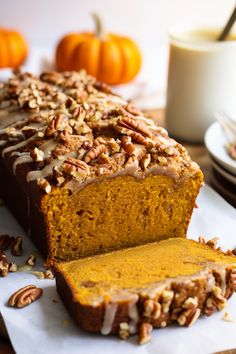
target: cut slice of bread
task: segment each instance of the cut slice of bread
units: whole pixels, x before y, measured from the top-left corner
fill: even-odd
[[[236,288],[236,257],[214,249],[206,244],[183,238],[172,238],[167,240],[127,249],[64,263],[55,264],[57,289],[71,315],[76,323],[84,330],[106,334],[118,334],[123,338],[127,338],[131,334],[139,332],[139,342],[143,343],[149,340],[152,327],[165,327],[174,321],[180,325],[191,326],[201,314],[208,316],[217,310],[221,310],[225,307],[227,299],[231,296]]]

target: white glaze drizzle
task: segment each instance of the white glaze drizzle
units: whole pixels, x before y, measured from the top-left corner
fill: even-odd
[[[17,157],[25,155],[27,152],[23,151],[25,152],[13,151],[15,152],[12,152],[10,156],[17,156]]]
[[[0,131],[1,133],[3,129],[7,127],[16,125],[20,123],[24,123],[26,115],[24,114],[14,113],[12,113],[7,115],[1,116],[0,114],[0,127],[1,129]],[[28,120],[27,118],[26,122]]]
[[[57,142],[52,139],[49,140],[40,146],[39,149],[43,151],[44,152],[44,156],[47,157],[51,154],[52,150],[56,147],[57,143]]]
[[[207,292],[211,292],[215,285],[215,278],[211,273],[209,277],[210,278],[208,278],[206,286],[206,290]]]
[[[30,152],[21,152],[23,153],[18,152],[14,152],[10,155],[12,156],[16,155],[20,156],[14,161],[13,168],[13,172],[15,175],[16,171],[16,167],[21,164],[33,162],[34,161],[30,155]],[[50,155],[52,150],[54,149],[57,144],[53,139],[50,140],[40,146],[40,151],[41,149],[44,153],[44,157],[46,158]]]
[[[34,161],[33,160],[31,156],[30,157],[30,153],[26,152],[27,153],[23,154],[17,158],[14,162],[13,167],[13,172],[15,176],[16,172],[16,167],[21,164],[25,163],[29,163]]]
[[[62,163],[63,163],[66,158],[62,157],[64,158],[60,160],[59,159],[55,159],[49,164],[45,166],[42,170],[38,170],[30,171],[27,175],[27,182],[31,182],[36,180],[39,178],[43,178],[48,176],[52,174],[53,168],[57,166],[58,167],[60,167]]]
[[[21,142],[15,145],[12,145],[4,149],[3,148],[2,155],[4,157],[6,153],[17,150],[17,149],[22,147],[28,144],[30,141],[35,140],[36,137],[38,137],[38,133],[35,134],[26,140],[24,140]]]
[[[60,156],[56,159],[54,159],[51,163],[47,165],[41,170],[37,170],[31,171],[28,173],[26,178],[27,182],[31,182],[36,180],[39,178],[43,178],[48,176],[51,175],[54,167],[60,167],[63,163],[68,157],[75,157],[76,155],[75,151],[70,153],[63,155],[65,156]]]
[[[129,324],[129,329],[131,334],[133,334],[137,332],[137,325],[139,321],[139,315],[137,307],[137,300],[130,302],[128,306],[128,313],[129,317],[131,320]]]
[[[0,146],[1,146],[5,145],[7,141],[5,140],[0,140]]]
[[[226,287],[226,270],[224,269],[218,269],[217,271],[221,278],[221,288],[223,296],[225,295]]]
[[[0,128],[4,126],[5,126],[4,128],[0,129],[0,134],[4,134],[17,136],[23,135],[23,133],[21,129],[15,129],[14,128],[20,123],[22,124],[27,123],[28,119],[28,118],[26,119],[22,118],[24,119],[17,120],[17,121],[10,124],[2,125],[0,123]],[[5,144],[8,141],[6,140],[2,140],[3,143],[0,146]],[[12,133],[11,135],[10,130],[11,129],[14,129],[14,133],[14,134]],[[23,114],[22,116],[24,117]],[[1,118],[0,120],[1,122]]]
[[[139,314],[137,308],[137,303],[136,305],[137,300],[136,299],[133,303],[133,301],[129,303],[128,312],[130,319],[131,319],[136,323],[140,322],[139,321]]]
[[[107,335],[111,332],[113,324],[115,317],[117,311],[118,305],[113,303],[109,303],[105,305],[105,312],[103,324],[101,330],[101,334],[106,335]]]

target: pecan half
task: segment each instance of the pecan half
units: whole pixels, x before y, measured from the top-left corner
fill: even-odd
[[[52,71],[46,71],[48,72],[43,72],[40,76],[40,80],[44,81],[49,83],[58,85],[62,83],[63,79],[62,75],[60,73]]]
[[[0,249],[0,276],[4,277],[8,275],[9,266],[7,260],[6,254],[2,251]]]
[[[86,177],[89,173],[89,167],[86,162],[83,161],[75,158],[69,157],[68,157],[63,164],[63,168],[62,166],[63,172],[64,172],[69,175],[71,175],[75,177]]]
[[[42,296],[43,290],[40,288],[38,288],[34,285],[28,285],[18,290],[13,294],[11,296],[8,301],[8,306],[13,307],[22,308],[30,304]]]
[[[151,335],[153,327],[150,323],[146,322],[142,322],[139,329],[139,332],[138,341],[140,345],[148,343],[151,339]]]
[[[135,116],[142,116],[143,114],[142,112],[129,103],[130,104],[127,104],[124,108],[127,112]]]
[[[18,236],[19,237],[16,237],[13,241],[11,245],[11,252],[13,256],[21,256],[22,254],[22,245],[23,241],[22,237]]]
[[[99,91],[103,92],[107,94],[110,94],[115,95],[110,87],[106,84],[102,82],[98,81],[96,82],[95,82],[93,86]]]
[[[118,120],[118,126],[119,126],[138,133],[145,137],[152,138],[152,134],[148,127],[137,119],[133,119],[129,117],[123,117]]]
[[[68,123],[68,117],[63,114],[59,113],[54,116],[48,125],[47,129],[46,127],[45,135],[48,137],[52,136],[53,135],[57,132],[59,131],[63,131],[66,127]]]
[[[140,144],[145,146],[149,146],[151,143],[150,139],[149,141],[148,139],[138,132],[131,130],[130,130],[126,128],[120,128],[118,125],[116,129],[116,130],[123,134],[128,135],[132,138],[132,140]]]
[[[88,163],[95,159],[99,157],[99,155],[106,152],[106,146],[104,144],[100,144],[100,145],[93,147],[85,154],[84,159],[85,162]]]
[[[123,136],[121,140],[121,146],[125,151],[127,154],[131,155],[134,151],[135,148],[133,142],[132,144],[131,137],[129,136]]]

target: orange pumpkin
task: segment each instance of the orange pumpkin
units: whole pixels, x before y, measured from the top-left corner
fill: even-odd
[[[16,68],[21,65],[24,61],[26,57],[28,52],[28,48],[25,40],[21,34],[19,32],[10,30],[4,28],[0,28],[0,68],[10,67],[12,68]]]
[[[85,69],[89,74],[94,75],[97,79],[105,82],[109,84],[118,84],[127,82],[133,79],[139,71],[141,66],[141,54],[135,42],[129,38],[120,36],[115,34],[105,34],[103,28],[100,18],[95,13],[93,16],[95,21],[96,27],[95,33],[90,33],[86,32],[80,33],[71,33],[62,38],[57,47],[56,52],[56,63],[57,69],[61,71],[70,70],[76,70]]]

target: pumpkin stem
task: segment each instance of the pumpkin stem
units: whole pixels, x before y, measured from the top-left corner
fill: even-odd
[[[96,37],[101,38],[99,39],[104,39],[105,37],[105,33],[102,20],[100,16],[96,13],[92,13],[92,16],[95,23],[95,33]]]

